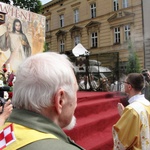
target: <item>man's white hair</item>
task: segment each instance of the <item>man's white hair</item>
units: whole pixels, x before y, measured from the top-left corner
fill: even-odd
[[[73,74],[73,67],[72,63],[68,60],[67,56],[65,55],[58,54],[54,52],[44,52],[46,53],[41,53],[28,57],[20,66],[17,72],[15,84],[13,90],[13,96],[12,100],[13,106],[17,108],[21,108],[38,112],[44,107],[46,108],[46,107],[50,106],[52,100],[57,91],[61,88],[67,93],[69,97],[73,97],[75,91],[74,80],[75,82],[75,77]]]

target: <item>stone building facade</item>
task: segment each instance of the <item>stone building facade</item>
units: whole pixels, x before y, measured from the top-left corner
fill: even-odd
[[[143,15],[142,0],[52,0],[43,6],[42,14],[46,16],[46,42],[51,52],[52,51],[56,51],[61,53],[65,53],[69,54],[76,44],[81,43],[91,54],[110,53],[119,53],[119,65],[120,71],[124,71],[126,68],[126,64],[128,60],[129,52],[129,47],[132,42],[132,48],[136,53],[138,57],[140,62],[141,68],[145,68],[145,54],[143,30]]]

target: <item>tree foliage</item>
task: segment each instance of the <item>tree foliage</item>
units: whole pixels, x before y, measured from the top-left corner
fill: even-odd
[[[39,13],[40,13],[42,8],[42,4],[40,0],[12,0],[13,1],[13,5],[16,6],[20,7],[20,8],[28,10],[32,12]],[[4,0],[0,0],[0,2],[7,3],[7,4],[11,4],[11,0]]]
[[[45,42],[44,44],[44,48],[43,52],[45,52],[49,51],[49,48],[48,43]]]
[[[126,72],[127,74],[132,73],[140,73],[141,71],[139,60],[137,55],[135,51],[134,52],[134,47],[132,42],[130,39],[128,48],[129,52],[129,55],[127,64],[127,68]]]

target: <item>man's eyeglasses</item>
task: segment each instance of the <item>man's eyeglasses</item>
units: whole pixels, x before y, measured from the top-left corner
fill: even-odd
[[[125,81],[121,81],[122,83],[131,84],[129,82]]]
[[[133,87],[131,84],[132,83],[130,83],[126,81],[122,81],[122,83],[124,83],[131,85]]]

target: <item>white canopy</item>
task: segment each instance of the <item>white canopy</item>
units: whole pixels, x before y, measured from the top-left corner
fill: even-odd
[[[86,55],[84,56],[89,55],[89,51],[86,50],[81,43],[79,43],[72,49],[72,53],[77,57],[81,55]]]

